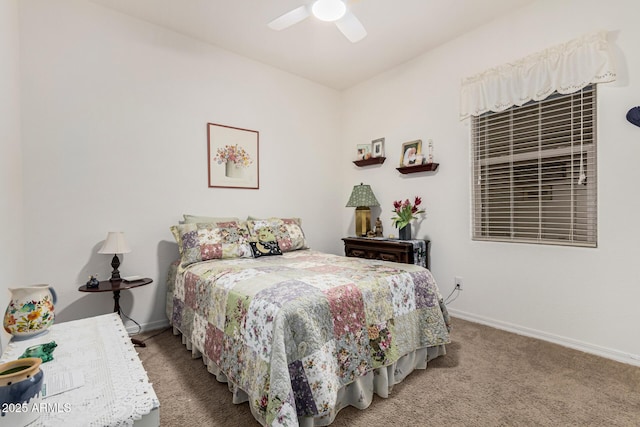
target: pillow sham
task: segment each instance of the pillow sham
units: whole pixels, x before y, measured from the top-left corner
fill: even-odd
[[[247,217],[247,221],[251,221],[272,220],[278,220],[280,219],[284,221],[290,222],[294,222],[300,226],[302,222],[301,218],[294,217],[286,218],[275,217],[261,218],[255,217],[250,215]]]
[[[205,223],[187,224],[172,226],[171,230],[179,246],[181,257],[181,267],[183,268],[194,263],[214,259],[220,259],[244,257],[253,257],[251,247],[248,242],[249,233],[244,223],[230,222],[226,223]]]
[[[304,233],[298,221],[294,218],[270,218],[265,220],[251,220],[247,221],[247,227],[253,240],[264,241],[270,241],[269,236],[272,235],[277,242],[279,247],[282,252],[288,252],[308,248]]]
[[[211,217],[212,221],[204,221],[198,222],[204,224],[209,224],[219,226],[228,226],[231,224],[240,224],[246,228],[246,223],[242,222],[242,223],[238,220],[234,220],[234,218],[215,218]],[[179,252],[182,256],[182,248],[183,250],[182,240],[177,227],[169,227],[178,245]],[[183,225],[188,223],[185,221],[179,221],[179,225]],[[194,224],[193,222],[188,224]],[[205,217],[199,217],[202,218],[207,218]],[[194,218],[196,217],[190,216]],[[187,215],[184,216],[187,217]]]

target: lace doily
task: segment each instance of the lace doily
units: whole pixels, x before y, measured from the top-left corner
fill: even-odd
[[[40,407],[41,417],[31,426],[131,426],[135,422],[159,407],[159,402],[146,373],[120,318],[116,313],[52,325],[45,334],[28,340],[11,342],[2,356],[0,363],[17,359],[27,347],[52,341],[58,343],[54,353],[54,360],[40,365],[47,383],[47,374],[70,372],[80,370],[84,378],[84,384],[80,387],[44,398]]]

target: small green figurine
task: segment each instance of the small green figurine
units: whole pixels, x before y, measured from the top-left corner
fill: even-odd
[[[58,345],[54,341],[50,341],[52,342],[32,346],[27,348],[24,352],[18,359],[33,357],[39,357],[43,363],[53,360],[53,352]]]

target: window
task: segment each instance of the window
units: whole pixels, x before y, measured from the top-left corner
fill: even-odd
[[[596,86],[592,85],[568,95],[555,93],[543,100],[513,107],[503,112],[490,112],[472,118],[473,226],[473,240],[482,240],[537,243],[595,247],[597,243],[596,222],[597,209],[596,188]]]

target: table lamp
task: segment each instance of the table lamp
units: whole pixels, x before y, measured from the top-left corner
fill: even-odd
[[[126,241],[123,232],[108,232],[107,238],[98,253],[103,254],[114,254],[111,264],[113,269],[110,280],[111,281],[121,280],[119,269],[120,261],[117,255],[132,252]]]
[[[366,236],[367,232],[371,230],[371,214],[370,207],[375,206],[379,206],[379,204],[369,185],[362,184],[354,186],[350,197],[346,207],[356,207],[355,217],[356,227],[356,236]]]

